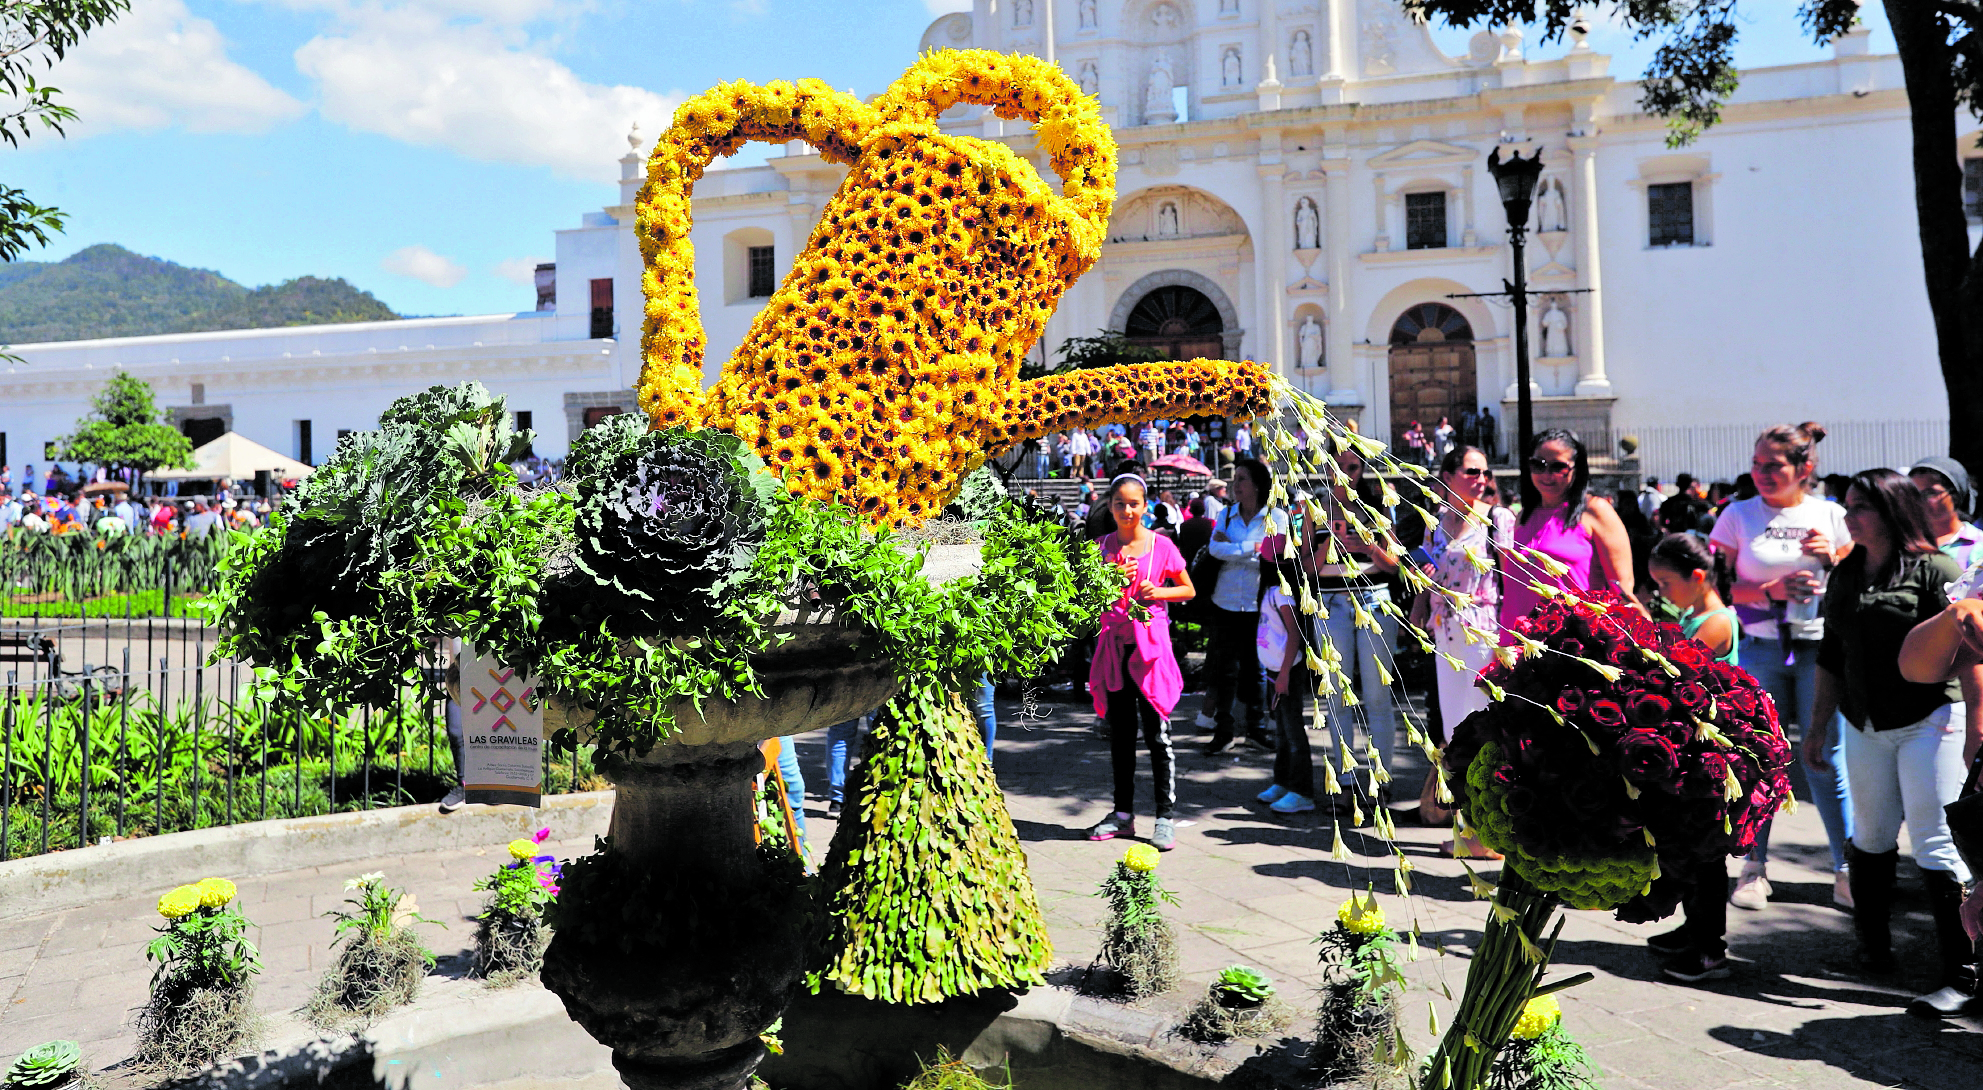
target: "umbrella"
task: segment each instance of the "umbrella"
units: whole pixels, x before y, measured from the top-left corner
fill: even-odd
[[[206,480],[223,478],[237,481],[253,479],[258,471],[267,471],[277,479],[301,478],[310,475],[311,467],[253,442],[231,431],[194,450],[195,467],[188,470],[157,470],[148,475],[153,480]]]
[[[1205,464],[1186,453],[1181,451],[1174,452],[1152,462],[1152,468],[1167,468],[1176,470],[1186,475],[1211,476],[1213,472]]]
[[[121,493],[130,491],[130,485],[122,481],[105,480],[92,482],[84,486],[81,491],[86,495],[93,495],[103,493]]]

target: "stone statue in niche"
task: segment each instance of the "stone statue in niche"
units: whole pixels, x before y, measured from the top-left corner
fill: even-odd
[[[1160,30],[1167,31],[1175,29],[1179,24],[1180,20],[1177,9],[1168,3],[1156,5],[1150,14],[1150,20],[1154,27]]]
[[[1173,101],[1173,92],[1175,81],[1168,52],[1160,49],[1154,57],[1146,84],[1144,110],[1146,123],[1175,122],[1177,114]]]
[[[1024,27],[1031,26],[1033,22],[1034,8],[1034,0],[1013,0],[1013,26],[1018,27]]]
[[[1289,61],[1291,76],[1306,76],[1314,74],[1313,48],[1311,34],[1305,29],[1297,29],[1291,37],[1289,52]]]
[[[1310,250],[1319,249],[1319,214],[1314,201],[1307,197],[1301,197],[1296,204],[1294,214],[1294,228],[1295,250]]]
[[[1569,320],[1559,301],[1553,300],[1541,318],[1543,358],[1565,358],[1573,355],[1568,334]]]
[[[1099,83],[1099,75],[1097,66],[1094,61],[1082,61],[1079,67],[1078,74],[1078,83],[1083,93],[1089,95],[1094,95],[1098,93]]]
[[[1159,206],[1157,214],[1157,235],[1161,238],[1175,238],[1181,234],[1180,213],[1177,205],[1173,202],[1165,201]]]
[[[1239,0],[1220,0],[1220,7],[1219,9],[1221,14],[1237,14],[1239,10]]]
[[[1298,365],[1306,370],[1321,367],[1323,351],[1323,335],[1321,326],[1310,313],[1297,331]]]
[[[1097,24],[1097,9],[1096,0],[1081,0],[1078,6],[1078,15],[1079,27],[1083,29],[1095,28]]]
[[[1550,179],[1544,186],[1538,200],[1538,230],[1546,232],[1567,230],[1566,205],[1560,180]]]
[[[1223,51],[1221,61],[1222,85],[1229,86],[1237,86],[1241,80],[1241,62],[1239,49],[1230,47]]]

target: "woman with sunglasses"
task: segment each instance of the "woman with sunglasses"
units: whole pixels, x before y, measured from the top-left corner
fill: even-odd
[[[1586,447],[1573,431],[1553,429],[1538,434],[1528,454],[1528,478],[1521,483],[1522,512],[1513,534],[1514,549],[1502,560],[1504,568],[1499,620],[1504,628],[1513,626],[1541,603],[1542,597],[1533,586],[1538,583],[1580,594],[1595,588],[1612,590],[1635,605],[1632,552],[1627,531],[1610,501],[1587,494],[1590,472]]]
[[[1431,633],[1440,656],[1435,659],[1436,689],[1440,719],[1446,732],[1490,701],[1473,682],[1492,659],[1496,640],[1467,639],[1468,629],[1497,634],[1501,590],[1496,558],[1513,542],[1514,513],[1485,499],[1494,480],[1485,455],[1479,448],[1463,444],[1447,451],[1439,467],[1441,515],[1425,538],[1426,574],[1449,594],[1423,591],[1414,602],[1410,618],[1415,627]]]
[[[1804,732],[1803,758],[1814,770],[1828,767],[1832,746],[1826,727],[1843,711],[1843,751],[1853,789],[1850,882],[1863,971],[1885,975],[1897,971],[1890,934],[1900,827],[1905,823],[1914,860],[1934,906],[1944,984],[1960,991],[1974,988],[1973,951],[1957,915],[1969,872],[1950,834],[1944,806],[1956,800],[1963,778],[1963,755],[1978,733],[1964,697],[1977,695],[1978,668],[1972,665],[1924,676],[1903,653],[1911,630],[1942,615],[1949,586],[1959,575],[1955,562],[1937,547],[1920,493],[1907,478],[1889,468],[1855,474],[1843,513],[1856,546],[1837,566],[1825,594],[1826,629],[1818,655],[1814,726]],[[1934,1002],[1918,1001],[1910,1013],[1939,1018]],[[1940,997],[1960,1007],[1960,996]]]
[[[1842,507],[1819,498],[1811,491],[1819,469],[1815,449],[1827,432],[1820,424],[1809,422],[1766,429],[1754,445],[1751,474],[1757,495],[1729,503],[1709,533],[1712,548],[1732,559],[1736,578],[1731,596],[1742,625],[1737,662],[1771,694],[1787,737],[1793,721],[1807,734],[1813,733],[1819,646],[1826,630],[1819,603],[1824,577],[1850,549],[1852,539]],[[1838,733],[1821,728],[1814,733],[1833,740],[1833,748],[1823,765],[1794,762],[1789,774],[1798,796],[1813,800],[1826,830],[1834,876],[1834,902],[1852,908],[1853,898],[1847,874],[1846,846],[1851,833],[1849,791]],[[1765,822],[1730,899],[1739,909],[1762,910],[1772,891],[1766,873],[1771,825]]]

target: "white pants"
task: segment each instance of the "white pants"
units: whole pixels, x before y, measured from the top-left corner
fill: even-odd
[[[1434,642],[1438,650],[1455,657],[1464,665],[1464,669],[1456,669],[1444,659],[1434,656],[1434,667],[1441,722],[1449,740],[1457,726],[1472,713],[1487,708],[1491,702],[1487,693],[1474,684],[1477,675],[1493,661],[1495,647],[1489,642],[1469,643],[1462,637],[1448,637],[1447,626],[1438,626],[1434,633]]]
[[[1852,843],[1858,850],[1875,854],[1895,851],[1902,822],[1906,822],[1917,867],[1951,873],[1961,883],[1971,877],[1951,838],[1943,807],[1957,798],[1963,781],[1964,705],[1959,702],[1939,708],[1924,719],[1905,727],[1881,731],[1844,725],[1844,754],[1852,790],[1853,824]]]

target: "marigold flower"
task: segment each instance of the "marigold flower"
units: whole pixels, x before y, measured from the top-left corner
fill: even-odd
[[[1535,997],[1527,1001],[1510,1036],[1518,1040],[1534,1040],[1557,1025],[1561,1017],[1560,1005],[1554,994]]]
[[[532,840],[519,838],[508,843],[508,851],[512,858],[518,861],[524,861],[530,859],[536,852],[536,844]]]
[[[1353,895],[1338,908],[1337,919],[1346,930],[1359,935],[1375,935],[1385,931],[1385,914],[1372,896],[1367,898]]]
[[[237,895],[236,885],[225,878],[211,877],[202,880],[194,886],[200,896],[201,907],[216,908],[221,907],[231,902]]]
[[[1151,845],[1138,843],[1130,846],[1126,851],[1122,861],[1123,865],[1132,870],[1145,873],[1154,871],[1158,865],[1160,857],[1158,850]]]
[[[189,884],[178,887],[161,896],[157,904],[157,910],[162,917],[168,920],[178,920],[198,910],[203,902],[198,886]]]

